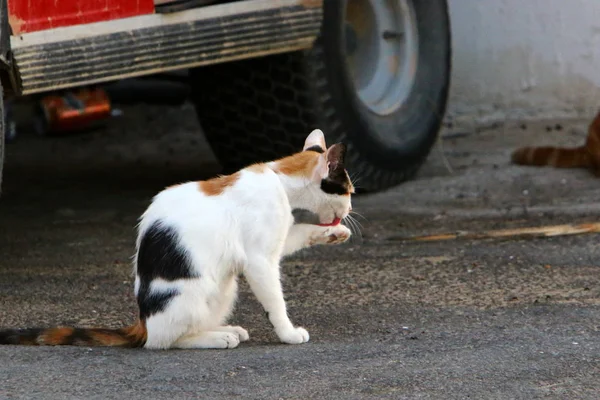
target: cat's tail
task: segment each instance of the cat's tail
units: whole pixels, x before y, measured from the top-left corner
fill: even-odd
[[[50,328],[40,328],[18,329],[0,330],[0,345],[64,345],[87,346],[137,347],[142,347],[145,343],[147,339],[147,330],[144,321],[139,321],[131,326],[117,329],[60,327]]]
[[[553,166],[559,168],[580,168],[589,167],[591,161],[586,147],[583,146],[575,148],[541,147],[525,147],[515,150],[512,154],[512,162],[520,165],[543,166]]]

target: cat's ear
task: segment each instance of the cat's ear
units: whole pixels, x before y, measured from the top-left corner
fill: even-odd
[[[318,182],[326,178],[329,174],[329,164],[327,160],[327,155],[328,154],[324,153],[319,155],[317,164],[313,173],[313,176],[314,180]]]
[[[326,148],[325,138],[323,132],[319,129],[314,129],[308,136],[305,141],[303,152],[312,147],[318,147],[324,152]]]
[[[329,147],[324,153],[319,156],[318,162],[315,171],[316,180],[321,180],[327,178],[334,178],[338,176],[345,175],[344,164],[344,160],[347,146],[342,143],[338,143]]]
[[[324,156],[326,157],[328,168],[328,172],[331,172],[344,169],[344,163],[346,151],[346,145],[342,143],[337,143],[328,148]]]

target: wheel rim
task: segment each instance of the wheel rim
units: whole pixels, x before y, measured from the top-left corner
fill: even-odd
[[[346,58],[353,80],[357,96],[366,107],[375,113],[383,116],[391,114],[400,108],[410,93],[415,79],[418,56],[418,43],[416,19],[411,0],[352,0],[347,2],[345,17]]]

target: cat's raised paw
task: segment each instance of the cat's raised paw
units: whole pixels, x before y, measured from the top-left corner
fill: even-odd
[[[338,225],[327,230],[330,232],[326,232],[327,238],[327,244],[337,244],[342,243],[348,240],[352,233],[349,228],[343,225]]]
[[[317,244],[337,244],[342,243],[348,240],[352,233],[349,228],[343,225],[338,225],[332,227],[322,228],[312,234],[310,240],[309,245],[311,246]]]
[[[299,344],[304,343],[309,341],[309,334],[307,330],[301,327],[297,327],[290,330],[283,332],[278,335],[280,339],[283,343],[292,344]]]

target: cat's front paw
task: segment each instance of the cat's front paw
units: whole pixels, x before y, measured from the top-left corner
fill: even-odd
[[[322,228],[311,237],[310,244],[311,246],[317,244],[337,244],[342,243],[348,240],[352,234],[349,228],[341,224],[333,227]]]
[[[337,244],[342,243],[348,240],[352,233],[349,228],[341,224],[334,227],[329,228],[325,233],[327,237],[327,244]]]
[[[309,341],[309,333],[303,327],[297,327],[283,332],[278,332],[278,335],[281,341],[281,342],[289,344],[299,344],[304,343]]]

